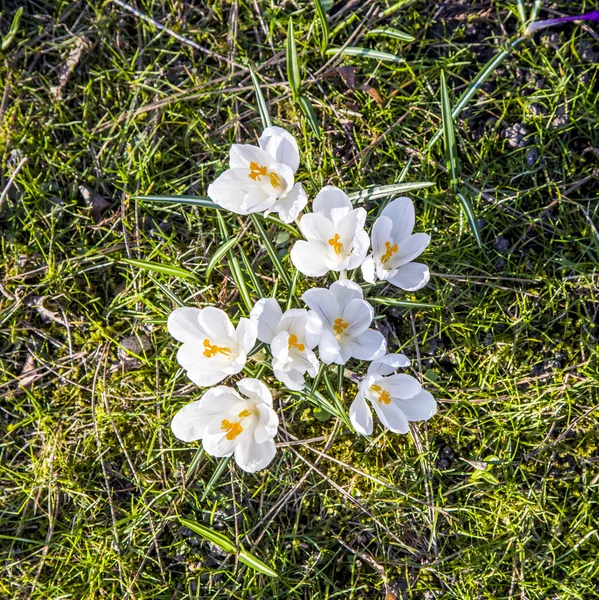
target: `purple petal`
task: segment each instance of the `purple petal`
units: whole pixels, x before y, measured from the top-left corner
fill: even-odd
[[[526,33],[531,34],[541,29],[552,26],[574,21],[599,21],[599,10],[595,10],[581,15],[569,16],[564,17],[538,21],[529,25]]]

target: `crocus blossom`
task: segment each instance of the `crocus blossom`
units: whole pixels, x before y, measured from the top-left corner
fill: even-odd
[[[294,137],[282,128],[273,126],[266,128],[258,141],[259,146],[244,144],[234,144],[230,151],[230,168],[223,173],[208,188],[208,196],[218,205],[237,214],[247,214],[265,211],[267,213],[276,212],[284,222],[289,223],[295,220],[307,203],[307,197],[301,183],[294,183],[294,177],[299,165],[299,152],[297,143]]]
[[[241,318],[235,329],[225,312],[212,306],[202,309],[183,307],[175,310],[169,315],[167,325],[169,333],[183,344],[177,352],[177,361],[186,370],[189,378],[200,387],[207,387],[220,382],[228,376],[239,373],[246,364],[247,356],[255,344],[257,333],[257,325],[249,319]]]
[[[363,230],[367,212],[362,208],[354,209],[348,196],[336,186],[327,186],[320,191],[313,202],[313,212],[302,216],[298,226],[307,241],[296,241],[289,255],[296,268],[305,275],[316,277],[325,275],[329,271],[343,271],[357,268],[365,259],[369,244],[368,234]]]
[[[423,233],[412,234],[415,221],[415,213],[412,201],[406,197],[400,197],[389,203],[375,222],[372,229],[372,245],[373,251],[362,265],[362,273],[365,280],[371,283],[375,283],[377,279],[385,280],[399,288],[409,291],[414,291],[420,289],[429,281],[430,275],[428,267],[423,264],[412,261],[424,251],[430,242],[430,236]]]
[[[273,439],[277,433],[278,417],[272,406],[272,396],[268,388],[261,382],[255,379],[243,379],[236,384],[240,393],[227,386],[217,386],[207,391],[200,399],[185,406],[175,415],[171,423],[171,429],[177,438],[186,442],[202,440],[204,449],[209,454],[216,457],[234,456],[236,463],[245,471],[252,473],[265,468],[275,456],[276,448]]]
[[[417,379],[407,374],[394,374],[396,369],[408,367],[410,363],[409,359],[401,354],[388,354],[372,362],[369,367],[365,378],[361,381],[356,397],[350,407],[350,419],[357,432],[363,435],[370,435],[373,431],[373,420],[371,411],[366,401],[369,401],[382,424],[391,431],[397,433],[407,433],[409,429],[408,423],[412,421],[428,420],[435,414],[437,407],[436,402],[431,394],[423,389]]]
[[[363,299],[362,288],[350,280],[342,280],[333,283],[328,289],[320,288],[308,289],[301,297],[308,307],[317,313],[324,325],[318,348],[320,360],[326,364],[334,363],[343,365],[352,357],[359,360],[373,360],[383,355],[386,351],[386,340],[380,332],[369,328],[375,315],[371,305]]]
[[[300,391],[305,385],[304,376],[305,372],[314,378],[318,369],[318,360],[312,350],[318,345],[322,331],[322,323],[318,315],[313,311],[308,311],[304,309],[291,309],[283,313],[277,301],[272,298],[259,300],[250,313],[250,318],[257,323],[259,340],[270,345],[272,356],[272,364],[275,377],[290,389]]]
[[[580,21],[599,21],[599,10],[595,10],[584,14],[556,18],[538,21],[529,24],[526,29],[526,34],[531,35],[536,31],[552,26],[559,25],[567,22]]]

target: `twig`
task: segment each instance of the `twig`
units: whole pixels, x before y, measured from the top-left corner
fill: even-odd
[[[130,6],[121,0],[112,0],[117,4],[126,10],[130,12],[139,18],[151,24],[158,29],[164,31],[169,35],[184,44],[192,47],[202,52],[207,55],[215,58],[228,64],[236,67],[244,71],[249,71],[249,69],[234,61],[222,56],[203,46],[176,33],[170,29],[154,20],[138,10]]]
[[[9,191],[14,182],[16,177],[21,169],[26,163],[29,159],[25,156],[19,163],[12,174],[0,197],[0,209],[1,209]]]

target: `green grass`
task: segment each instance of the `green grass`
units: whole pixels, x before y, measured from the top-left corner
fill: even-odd
[[[588,51],[599,47],[594,26],[569,25],[521,42],[454,119],[457,160],[456,191],[468,198],[479,222],[482,247],[478,247],[446,170],[443,142],[424,150],[441,125],[441,71],[452,107],[501,45],[518,38],[518,2],[407,2],[386,13],[393,1],[339,3],[328,13],[329,49],[349,45],[402,56],[405,62],[325,54],[322,21],[311,2],[136,2],[138,10],[230,62],[184,44],[112,2],[27,1],[19,31],[2,59],[1,190],[26,157],[1,207],[0,388],[0,598],[291,598],[468,598],[588,599],[599,594],[598,332],[599,146],[598,70]],[[168,426],[173,413],[200,394],[179,369],[164,319],[179,304],[225,306],[232,317],[247,313],[226,255],[205,278],[209,261],[228,235],[244,230],[236,251],[252,299],[257,285],[286,303],[288,289],[271,262],[250,219],[203,208],[134,200],[132,195],[205,195],[208,184],[225,168],[230,143],[254,140],[262,126],[248,66],[255,68],[272,120],[297,136],[303,158],[299,176],[311,198],[326,183],[351,191],[396,183],[409,160],[404,182],[432,181],[435,186],[413,192],[420,229],[433,237],[425,259],[435,274],[422,292],[395,296],[439,307],[375,307],[392,351],[402,348],[439,402],[439,413],[426,424],[416,424],[413,436],[396,436],[377,428],[372,439],[361,439],[302,399],[278,393],[275,407],[282,413],[281,448],[269,470],[250,476],[174,439]],[[177,517],[195,520],[238,542],[279,574],[277,580],[258,573],[179,525]],[[312,104],[323,135],[317,139],[304,107],[294,101],[287,79],[285,50],[289,19],[293,20],[302,86],[298,93]],[[152,348],[124,364],[118,352],[126,337],[144,334]],[[286,267],[293,234],[261,220]],[[197,277],[187,279],[141,269],[124,259],[150,261],[184,269]],[[109,204],[97,221],[90,214],[79,187],[88,186]],[[501,132],[519,122],[526,127],[528,146],[512,148]],[[563,1],[551,5],[568,15],[590,10],[592,3]],[[355,90],[329,70],[334,64],[355,68]],[[367,32],[389,26],[416,38],[411,42]],[[7,2],[0,23],[5,36],[20,2]],[[379,211],[381,199],[364,201],[372,217]],[[356,390],[350,384],[343,392],[346,408]],[[526,155],[534,147],[540,158],[529,166]],[[477,469],[488,457],[494,463],[486,473]],[[297,297],[308,284],[299,278]]]

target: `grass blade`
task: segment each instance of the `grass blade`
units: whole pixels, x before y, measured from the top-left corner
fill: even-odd
[[[393,54],[381,51],[359,47],[348,47],[344,48],[332,48],[327,50],[326,54],[351,56],[356,57],[364,57],[379,60],[400,63],[406,62],[403,58]]]
[[[482,242],[480,234],[478,227],[478,221],[471,204],[469,200],[466,196],[461,193],[457,193],[457,196],[464,211],[466,215],[470,228],[472,231],[477,243],[479,247],[482,247]]]
[[[487,63],[470,84],[458,100],[452,111],[452,116],[454,119],[458,117],[464,108],[476,93],[480,87],[484,84],[497,67],[498,68],[524,38],[520,37],[503,49]],[[431,139],[425,149],[427,153],[437,142],[443,133],[442,128],[440,128]]]
[[[232,250],[228,250],[227,254],[232,276],[237,286],[239,293],[243,300],[249,313],[254,305],[251,299],[246,285],[245,280],[238,261]],[[217,212],[219,227],[224,241],[228,240],[229,236],[227,227],[221,213]]]
[[[133,259],[123,259],[122,262],[138,268],[164,274],[198,283],[199,281],[198,277],[190,271],[182,268],[148,261]]]
[[[409,182],[407,183],[401,183],[382,186],[377,186],[351,193],[348,195],[352,202],[363,199],[372,200],[396,194],[400,194],[419,189],[427,188],[435,185],[434,182]]]
[[[262,561],[242,548],[237,548],[234,542],[219,532],[214,531],[196,522],[181,518],[179,520],[181,524],[210,541],[225,551],[233,554],[237,554],[240,561],[255,570],[265,575],[276,578],[278,577],[277,573]]]
[[[526,26],[527,19],[523,2],[523,0],[517,0],[517,6],[519,18],[521,25],[521,26],[523,30]]]
[[[440,306],[438,305],[426,303],[408,301],[404,300],[397,300],[393,298],[381,297],[368,297],[368,301],[373,304],[378,304],[386,306],[400,307],[409,308],[440,308]]]
[[[315,8],[315,12],[320,22],[322,30],[321,48],[324,53],[328,45],[329,39],[329,34],[328,23],[327,19],[326,14],[320,0],[314,0]]]
[[[321,132],[320,127],[317,116],[312,105],[305,96],[300,96],[297,100],[299,106],[303,113],[306,117],[313,131],[319,140],[321,136]]]
[[[402,41],[411,42],[415,40],[415,37],[409,34],[394,28],[388,27],[380,27],[372,30],[367,33],[366,36],[377,36],[388,37]]]
[[[268,127],[272,126],[272,124],[268,110],[268,107],[263,96],[258,79],[253,70],[254,69],[250,69],[250,73],[252,81],[254,86],[256,97],[258,111],[260,115],[263,127],[265,129]]]
[[[250,216],[257,232],[273,264],[286,285],[291,289],[291,280],[280,260],[276,250],[269,239],[265,231],[255,214],[250,215]]]
[[[188,196],[183,195],[179,196],[132,196],[133,199],[156,202],[196,206],[217,210],[226,210],[206,197],[196,196]],[[298,238],[302,237],[298,231],[292,225],[285,223],[279,218],[272,214],[266,217],[261,213],[255,213],[260,217],[290,232],[294,237]]]
[[[215,203],[207,197],[197,196],[188,196],[184,195],[176,196],[147,196],[144,195],[140,196],[132,196],[133,199],[157,202],[171,203],[176,204],[183,204],[197,206],[218,210],[224,210],[223,208]]]
[[[255,268],[252,266],[246,253],[242,251],[240,255],[246,271],[254,287],[255,293],[260,298],[266,297],[263,291],[260,283],[255,273]]]
[[[457,147],[451,108],[444,71],[441,71],[441,105],[442,119],[444,138],[445,155],[447,168],[450,175],[450,187],[455,194],[457,183],[458,162],[457,151]]]
[[[289,18],[288,31],[286,49],[286,60],[288,81],[292,92],[292,96],[295,101],[298,97],[301,85],[301,79],[297,54],[294,31],[293,22],[292,18]]]
[[[201,500],[204,501],[205,499],[216,484],[217,484],[225,470],[231,458],[230,456],[219,459],[218,463],[210,479],[207,484],[202,496]]]
[[[224,243],[214,254],[211,259],[207,267],[205,277],[207,283],[213,270],[223,256],[234,246],[239,242],[238,238],[233,238]]]
[[[14,39],[18,32],[23,11],[23,7],[19,7],[14,16],[9,30],[7,34],[4,38],[1,45],[1,51],[4,52],[9,49]]]

